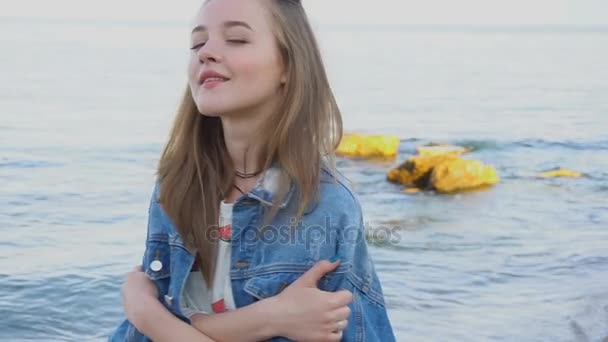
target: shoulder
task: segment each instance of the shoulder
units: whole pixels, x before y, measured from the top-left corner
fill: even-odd
[[[345,221],[350,223],[357,224],[362,220],[362,210],[358,197],[352,188],[351,183],[346,177],[337,170],[334,171],[324,167],[321,172],[318,203],[316,210],[320,210],[340,219],[344,225]]]
[[[160,189],[161,185],[159,181],[157,179],[154,184],[150,198],[149,209],[150,213],[154,210],[162,210],[160,203]]]
[[[321,192],[320,196],[332,199],[339,199],[345,201],[347,205],[356,206],[360,206],[358,197],[352,188],[351,181],[349,180],[338,170],[333,171],[325,167],[321,169],[320,186]]]
[[[171,228],[172,223],[164,209],[162,207],[160,200],[160,191],[161,183],[157,180],[154,185],[151,196],[149,205],[148,214],[148,230],[149,234],[167,233],[170,226]]]

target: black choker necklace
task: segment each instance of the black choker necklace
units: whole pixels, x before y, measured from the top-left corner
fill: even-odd
[[[233,184],[234,188],[235,188],[243,195],[245,195],[245,192],[239,187],[235,184]]]
[[[261,170],[256,172],[250,173],[245,173],[235,170],[235,175],[240,178],[246,179],[251,178],[258,176],[261,172]]]

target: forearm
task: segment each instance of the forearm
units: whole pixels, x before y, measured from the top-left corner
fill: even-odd
[[[213,342],[214,340],[195,328],[180,320],[169,311],[155,298],[151,297],[142,303],[141,307],[143,311],[136,315],[131,321],[139,331],[155,342],[184,341]]]
[[[263,341],[279,335],[279,331],[276,326],[276,320],[271,310],[272,300],[268,299],[260,301],[246,307],[224,313],[211,315],[201,314],[195,314],[192,318],[192,326],[178,319],[155,298],[150,297],[140,301],[140,311],[128,318],[140,332],[149,337],[156,342],[171,341],[199,341],[203,342],[210,341]]]
[[[279,333],[275,326],[275,320],[272,311],[272,300],[266,299],[236,310],[218,314],[206,315],[208,314],[195,314],[192,318],[192,325],[206,335],[211,337],[217,341],[261,341],[269,339],[278,335]]]

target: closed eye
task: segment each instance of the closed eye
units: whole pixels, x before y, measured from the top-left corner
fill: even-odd
[[[248,42],[246,40],[236,39],[230,39],[232,40],[228,40],[226,41],[232,44],[244,44]]]
[[[204,41],[203,43],[201,43],[197,44],[190,48],[192,50],[197,50],[206,44],[205,43]]]

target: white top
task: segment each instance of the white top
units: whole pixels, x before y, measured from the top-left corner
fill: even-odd
[[[190,318],[197,313],[203,313],[207,314],[220,313],[230,310],[236,310],[231,286],[230,273],[231,249],[231,228],[233,203],[220,202],[218,254],[216,261],[216,266],[214,276],[214,281],[210,291],[207,287],[203,275],[196,263],[193,267],[187,279],[181,300],[182,311],[186,317]]]

